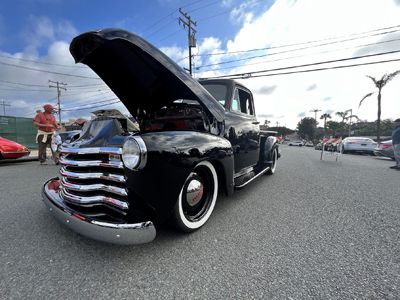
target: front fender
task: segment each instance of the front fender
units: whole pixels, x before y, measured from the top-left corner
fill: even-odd
[[[156,220],[163,221],[169,217],[178,198],[181,189],[186,179],[197,164],[202,161],[207,160],[214,164],[217,170],[223,171],[223,175],[219,178],[227,186],[233,187],[233,153],[231,143],[226,139],[212,134],[189,131],[165,131],[146,133],[140,135],[146,144],[148,156],[146,165],[142,170],[136,171],[126,170],[127,182],[130,197],[134,203],[145,205],[151,210]]]

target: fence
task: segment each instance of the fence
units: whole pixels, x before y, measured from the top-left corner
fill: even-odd
[[[35,141],[37,131],[33,123],[33,119],[31,118],[14,117],[8,116],[0,116],[0,136],[7,139],[11,140],[26,146],[31,149],[36,149],[37,145]]]

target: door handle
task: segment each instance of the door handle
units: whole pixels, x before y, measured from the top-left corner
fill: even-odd
[[[261,123],[258,121],[253,121],[252,124],[257,125]]]

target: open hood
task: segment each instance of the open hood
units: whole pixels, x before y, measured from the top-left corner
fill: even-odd
[[[76,62],[80,62],[89,66],[103,80],[125,105],[132,115],[136,115],[139,109],[157,109],[178,99],[188,99],[197,100],[209,115],[214,117],[217,121],[222,122],[224,118],[224,108],[201,85],[161,51],[137,35],[118,29],[107,29],[103,30],[88,32],[80,35],[73,39],[70,46],[70,51]]]

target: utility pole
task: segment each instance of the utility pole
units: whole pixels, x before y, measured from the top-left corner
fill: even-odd
[[[310,110],[310,112],[314,112],[315,114],[315,122],[316,120],[315,126],[317,129],[317,113],[321,111],[320,109],[312,109],[314,110]]]
[[[192,77],[192,59],[191,48],[195,48],[196,46],[196,40],[195,35],[197,31],[196,30],[192,25],[197,26],[197,22],[194,22],[188,14],[183,12],[181,8],[179,8],[179,11],[181,15],[181,17],[179,17],[179,26],[182,22],[184,29],[188,28],[188,40],[189,60],[189,72]]]
[[[62,90],[66,91],[67,90],[64,86],[68,85],[67,84],[62,82],[49,80],[49,83],[57,84],[55,85],[49,85],[49,88],[57,88],[57,95],[58,103],[58,107],[59,123],[61,127],[61,105],[60,101],[61,91]]]
[[[352,109],[348,109],[350,110],[346,110],[345,113],[350,112],[350,116],[348,118],[350,119],[349,124],[349,138],[351,135],[351,131],[352,119],[353,115],[352,113]]]
[[[2,103],[0,103],[1,106],[3,106],[3,114],[5,117],[6,113],[5,107],[7,106],[11,106],[11,105],[7,103],[3,100],[2,99]]]

